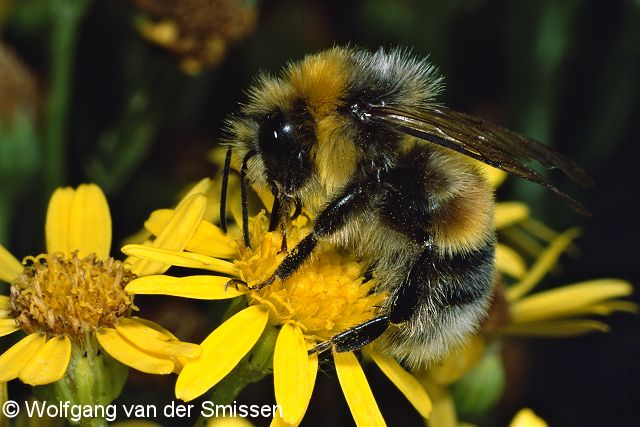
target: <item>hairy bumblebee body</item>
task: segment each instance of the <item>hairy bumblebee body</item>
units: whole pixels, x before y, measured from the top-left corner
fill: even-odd
[[[232,150],[244,160],[241,171],[244,193],[248,181],[271,190],[275,197],[271,226],[285,232],[293,207],[303,206],[314,214],[313,231],[291,250],[270,279],[257,287],[288,277],[311,255],[318,241],[329,241],[348,247],[368,262],[380,289],[390,294],[380,316],[337,335],[316,349],[320,352],[330,347],[339,352],[357,349],[380,337],[380,345],[386,352],[415,366],[439,359],[478,327],[487,311],[494,281],[495,233],[493,223],[493,192],[469,156],[547,186],[579,210],[582,206],[559,191],[521,161],[535,159],[547,166],[560,168],[573,179],[587,183],[586,175],[568,160],[540,144],[506,130],[442,107],[432,101],[440,88],[440,79],[427,61],[415,59],[400,50],[370,52],[338,47],[304,58],[301,62],[290,64],[279,77],[262,76],[249,93],[249,101],[229,120],[228,159]]]

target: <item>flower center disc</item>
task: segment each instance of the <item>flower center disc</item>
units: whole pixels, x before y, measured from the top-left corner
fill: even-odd
[[[363,277],[366,266],[360,262],[352,255],[344,252],[329,244],[320,243],[316,248],[312,257],[297,270],[292,276],[284,281],[277,280],[272,284],[261,289],[247,292],[247,297],[252,304],[262,304],[269,308],[271,323],[278,324],[292,322],[300,326],[307,338],[315,340],[325,340],[340,332],[374,317],[386,298],[385,294],[373,292],[376,280],[367,280]],[[250,229],[253,249],[248,249],[240,243],[238,257],[235,263],[239,269],[241,278],[251,286],[266,280],[287,254],[281,252],[282,236],[277,232],[266,232],[267,224],[265,216],[257,216],[251,223]],[[288,231],[287,239],[290,249],[310,230],[304,220],[294,221]]]
[[[104,326],[113,326],[119,318],[129,313],[133,306],[132,297],[125,293],[124,287],[136,276],[123,267],[122,262],[109,258],[101,260],[93,253],[80,259],[75,251],[70,257],[59,253],[45,254],[34,257],[29,256],[23,260],[24,270],[11,284],[11,308],[13,316],[23,329],[29,332],[43,332],[49,335],[61,335],[80,336]]]

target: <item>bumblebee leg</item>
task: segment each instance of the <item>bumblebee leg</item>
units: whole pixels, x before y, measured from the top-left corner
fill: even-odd
[[[332,337],[331,339],[321,343],[309,351],[312,353],[321,353],[331,348],[338,352],[344,352],[358,350],[379,337],[386,331],[390,324],[388,316],[384,315],[372,319],[368,321],[348,329]]]
[[[230,167],[232,151],[232,147],[229,147],[226,154],[224,166],[223,171],[221,187],[220,208],[220,226],[221,230],[225,233],[227,232],[226,209],[227,194],[228,182],[230,171]]]
[[[353,184],[349,186],[319,214],[314,223],[312,232],[309,234],[294,247],[283,260],[269,279],[251,288],[258,289],[270,285],[276,279],[284,280],[292,275],[309,257],[317,244],[319,238],[329,237],[337,232],[348,222],[350,218],[369,204],[372,198],[372,192],[375,188],[373,182],[366,181]]]
[[[423,284],[423,266],[432,253],[431,245],[428,245],[413,266],[401,285],[397,288],[397,292],[393,295],[388,314],[382,315],[352,327],[334,336],[329,340],[319,344],[311,351],[320,353],[330,348],[337,352],[353,351],[361,348],[377,339],[393,324],[401,324],[409,320],[415,312],[419,304],[420,298],[420,290]]]
[[[250,241],[249,231],[248,210],[248,183],[246,175],[247,175],[248,166],[247,165],[249,160],[256,154],[256,150],[250,150],[245,156],[241,168],[241,195],[242,217],[242,221],[243,235],[244,243],[247,248],[251,248]]]
[[[428,285],[429,281],[428,273],[432,271],[430,260],[432,262],[433,248],[430,243],[425,245],[424,249],[418,258],[414,262],[411,267],[409,272],[398,287],[392,297],[389,314],[390,323],[395,324],[400,324],[410,320],[417,310],[423,297],[422,293]],[[429,236],[426,241],[432,241]]]
[[[255,290],[260,289],[273,283],[277,279],[284,280],[293,274],[304,262],[311,254],[317,243],[317,240],[312,232],[297,244],[292,251],[288,253],[281,263],[277,267],[273,275],[263,282],[249,288]]]

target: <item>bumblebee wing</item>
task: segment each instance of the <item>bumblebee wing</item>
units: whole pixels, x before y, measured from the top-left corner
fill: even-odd
[[[403,109],[385,106],[369,106],[366,111],[368,118],[393,126],[403,132],[459,152],[489,165],[547,187],[580,213],[589,215],[588,211],[577,201],[564,193],[550,183],[539,173],[523,162],[535,160],[547,168],[557,168],[578,184],[585,186],[591,185],[592,181],[584,171],[569,159],[536,141],[480,119],[437,105],[426,108],[416,109]]]

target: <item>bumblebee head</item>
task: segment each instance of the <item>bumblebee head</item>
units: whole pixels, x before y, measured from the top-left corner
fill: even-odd
[[[310,177],[313,166],[311,151],[314,135],[307,130],[308,124],[305,117],[295,117],[291,114],[286,114],[278,109],[257,120],[257,150],[264,167],[268,183],[282,194],[293,197],[302,187]]]
[[[291,197],[307,193],[319,183],[328,193],[341,186],[353,172],[357,158],[356,148],[353,142],[352,121],[341,109],[344,103],[345,89],[352,73],[352,52],[344,48],[335,48],[313,55],[309,55],[299,62],[290,64],[277,76],[261,75],[249,91],[247,100],[242,106],[239,115],[232,117],[228,124],[231,132],[228,141],[237,156],[241,158],[250,153],[254,154],[247,164],[247,178],[251,181],[271,188],[274,192]]]

